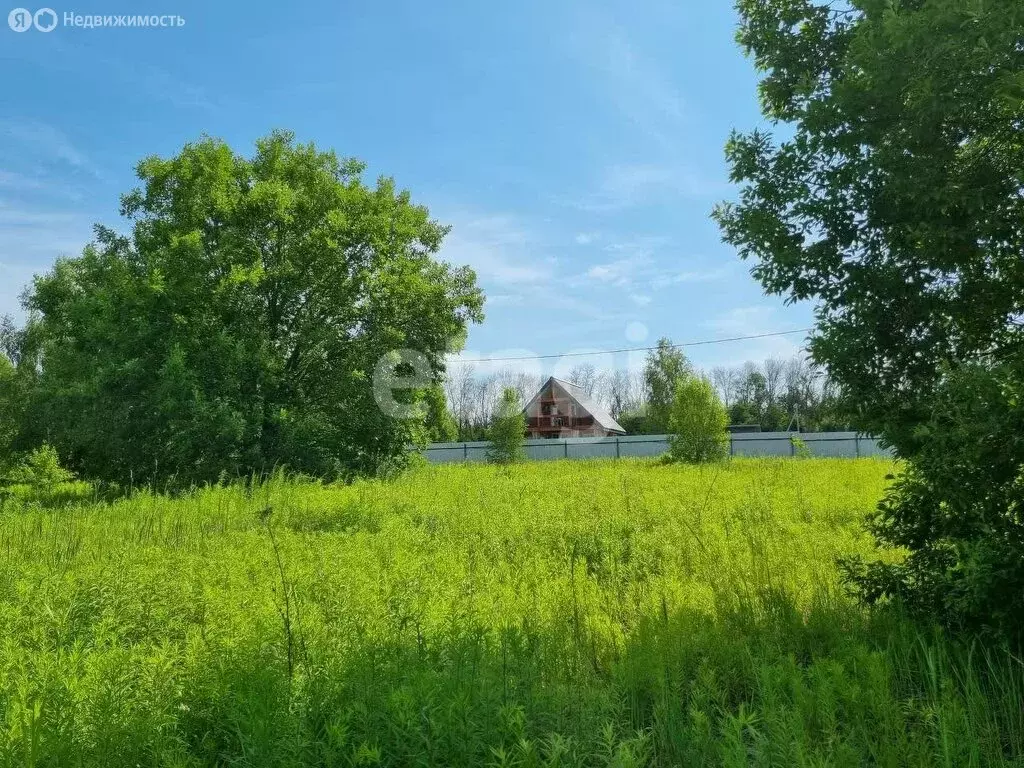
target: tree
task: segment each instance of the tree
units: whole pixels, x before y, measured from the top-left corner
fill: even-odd
[[[644,371],[644,376],[647,392],[648,409],[647,413],[651,429],[660,433],[667,431],[674,400],[674,389],[677,381],[690,375],[692,370],[682,351],[673,345],[668,338],[660,338],[655,349],[648,353]]]
[[[454,370],[449,372],[445,377],[444,383],[445,393],[453,415],[457,423],[458,432],[457,439],[462,440],[473,439],[470,434],[474,421],[476,380],[474,366],[466,364],[454,366]]]
[[[678,380],[674,388],[675,392],[669,427],[669,453],[674,460],[690,463],[704,463],[723,459],[728,453],[729,437],[727,431],[728,419],[726,410],[709,379],[703,376],[690,375]]]
[[[816,303],[817,329],[810,346],[813,358],[833,375],[860,429],[881,435],[911,465],[881,508],[874,530],[883,542],[911,550],[903,565],[865,567],[856,574],[869,597],[901,595],[905,602],[955,624],[1012,627],[1024,618],[1024,526],[1017,512],[1024,446],[1006,415],[1020,387],[1024,341],[1024,55],[1024,6],[1017,0],[970,3],[965,0],[917,0],[901,3],[855,0],[845,9],[806,0],[740,0],[739,41],[765,75],[760,87],[763,112],[772,123],[787,124],[784,141],[760,130],[732,136],[727,149],[733,181],[742,185],[738,202],[720,205],[715,214],[726,240],[755,262],[753,273],[769,292]],[[996,462],[973,441],[950,439],[968,433],[1003,452]]]
[[[459,427],[448,407],[444,390],[439,384],[426,389],[423,396],[423,402],[425,409],[425,427],[427,434],[427,439],[431,442],[453,442],[458,438]]]
[[[735,398],[740,385],[740,381],[736,371],[723,366],[719,366],[712,369],[711,375],[711,379],[723,402],[727,409],[731,406]]]
[[[593,395],[599,384],[600,374],[594,365],[590,363],[583,363],[572,368],[569,374],[569,380],[581,388],[589,395]]]
[[[141,187],[122,197],[122,213],[132,225],[128,236],[98,225],[95,240],[79,257],[59,260],[50,274],[36,279],[26,305],[39,313],[42,336],[42,371],[32,418],[45,427],[61,454],[86,476],[115,480],[176,478],[194,483],[286,465],[316,475],[366,473],[404,462],[409,444],[423,439],[423,422],[415,402],[425,389],[439,382],[445,355],[461,348],[468,323],[482,320],[482,297],[471,269],[451,267],[435,259],[447,230],[385,177],[369,188],[360,178],[365,165],[295,142],[291,133],[276,132],[258,141],[252,158],[241,157],[222,142],[205,137],[170,158],[149,157],[137,166]],[[382,372],[407,377],[416,369],[417,379],[404,393],[374,386]],[[400,349],[416,350],[415,356],[390,354]]]
[[[509,387],[504,389],[497,413],[486,435],[491,444],[487,452],[488,462],[506,465],[521,461],[525,456],[523,447],[525,439],[526,422],[520,397],[514,388]]]
[[[645,407],[646,401],[643,390],[645,386],[641,380],[642,376],[639,372],[635,374],[627,370],[618,369],[612,372],[605,380],[605,402],[611,415],[617,419],[625,413],[637,411]]]
[[[10,316],[0,317],[0,469],[9,468],[15,464],[19,453],[41,443],[43,438],[37,434],[38,429],[26,419],[26,412],[29,405],[37,375],[36,337],[37,325],[32,317],[24,328],[18,328]]]

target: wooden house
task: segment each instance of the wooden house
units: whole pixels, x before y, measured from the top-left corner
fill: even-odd
[[[583,389],[575,384],[552,377],[548,379],[528,403],[524,411],[527,427],[527,438],[603,437],[626,434],[624,429]]]

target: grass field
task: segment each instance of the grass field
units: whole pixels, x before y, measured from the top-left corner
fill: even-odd
[[[4,508],[0,524],[0,764],[23,766],[373,765],[616,766],[952,766],[1024,764],[1024,670],[1009,654],[951,644],[888,613],[870,616],[843,593],[833,560],[841,555],[874,551],[859,523],[882,494],[891,463],[875,460],[782,460],[739,460],[714,468],[675,467],[636,461],[527,464],[508,472],[486,466],[429,466],[389,483],[366,482],[343,488],[278,481],[259,486],[212,488],[176,500],[154,494],[63,509]]]

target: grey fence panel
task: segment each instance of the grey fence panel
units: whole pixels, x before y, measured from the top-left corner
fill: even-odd
[[[845,457],[856,456],[856,438],[849,438],[839,437],[835,438],[809,439],[803,438],[811,455],[815,457]]]
[[[731,435],[732,446],[731,454],[735,456],[755,457],[770,456],[784,456],[793,454],[793,449],[789,433],[744,433]]]
[[[881,447],[875,438],[859,436],[851,432],[823,433],[743,433],[730,436],[730,455],[753,457],[790,456],[797,453],[791,438],[797,436],[805,443],[812,456],[846,458],[874,456],[887,457],[892,455],[890,450]],[[574,438],[554,440],[527,440],[524,449],[528,460],[537,460],[658,457],[668,451],[668,437],[664,435],[644,435],[613,438]],[[423,453],[431,463],[485,462],[489,444],[484,442],[431,444]]]
[[[525,443],[524,448],[528,459],[541,461],[546,460],[554,460],[568,458],[567,451],[566,441],[562,440],[530,440]]]
[[[591,459],[598,458],[616,458],[621,456],[621,446],[617,446],[615,440],[602,439],[598,441],[590,442],[574,443],[569,441],[565,442],[568,447],[569,458]]]
[[[650,436],[635,436],[627,438],[621,438],[621,457],[656,457],[665,454],[669,449],[668,437],[663,435],[652,435]]]
[[[487,452],[490,445],[486,444],[476,446],[469,444],[464,461],[477,462],[483,462],[487,460]]]
[[[892,449],[883,447],[878,439],[867,437],[861,437],[859,440],[859,456],[876,457],[892,457]]]
[[[439,445],[429,447],[426,452],[426,455],[431,462],[438,463],[451,463],[464,461],[466,457],[466,453],[464,447],[460,445],[456,447],[444,447]]]

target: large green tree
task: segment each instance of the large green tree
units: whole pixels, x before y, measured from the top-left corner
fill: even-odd
[[[171,158],[149,157],[137,166],[141,186],[122,198],[122,213],[131,223],[128,235],[98,225],[95,240],[80,257],[60,260],[49,274],[36,279],[26,304],[39,314],[43,338],[42,369],[31,414],[36,425],[87,476],[121,480],[178,478],[195,482],[282,465],[317,474],[368,473],[402,460],[410,443],[424,440],[423,410],[413,403],[441,376],[444,356],[462,345],[468,323],[482,320],[482,297],[471,269],[451,267],[435,259],[447,230],[385,177],[372,187],[362,183],[363,164],[295,141],[289,132],[276,132],[259,141],[251,158],[236,154],[223,142],[203,137]],[[413,388],[382,399],[373,377],[383,369],[393,377],[411,373],[410,366],[419,369]],[[385,353],[404,348],[417,353],[384,358]]]
[[[644,378],[647,400],[645,415],[647,429],[653,434],[663,434],[668,431],[677,382],[692,375],[692,368],[681,349],[673,344],[669,338],[659,338],[656,348],[647,353],[644,370]]]
[[[859,574],[872,597],[897,594],[956,623],[1010,625],[1007,614],[1024,617],[1024,535],[1020,514],[1024,447],[1011,426],[1018,423],[1024,299],[1024,6],[1019,0],[856,0],[842,5],[804,0],[740,0],[739,41],[764,74],[760,89],[763,115],[780,130],[735,134],[727,145],[733,180],[741,185],[739,200],[715,211],[726,239],[754,262],[753,272],[768,291],[815,303],[818,323],[810,348],[816,361],[828,367],[862,429],[881,434],[911,465],[874,520],[881,539],[911,549],[911,559],[897,567],[876,566]]]

